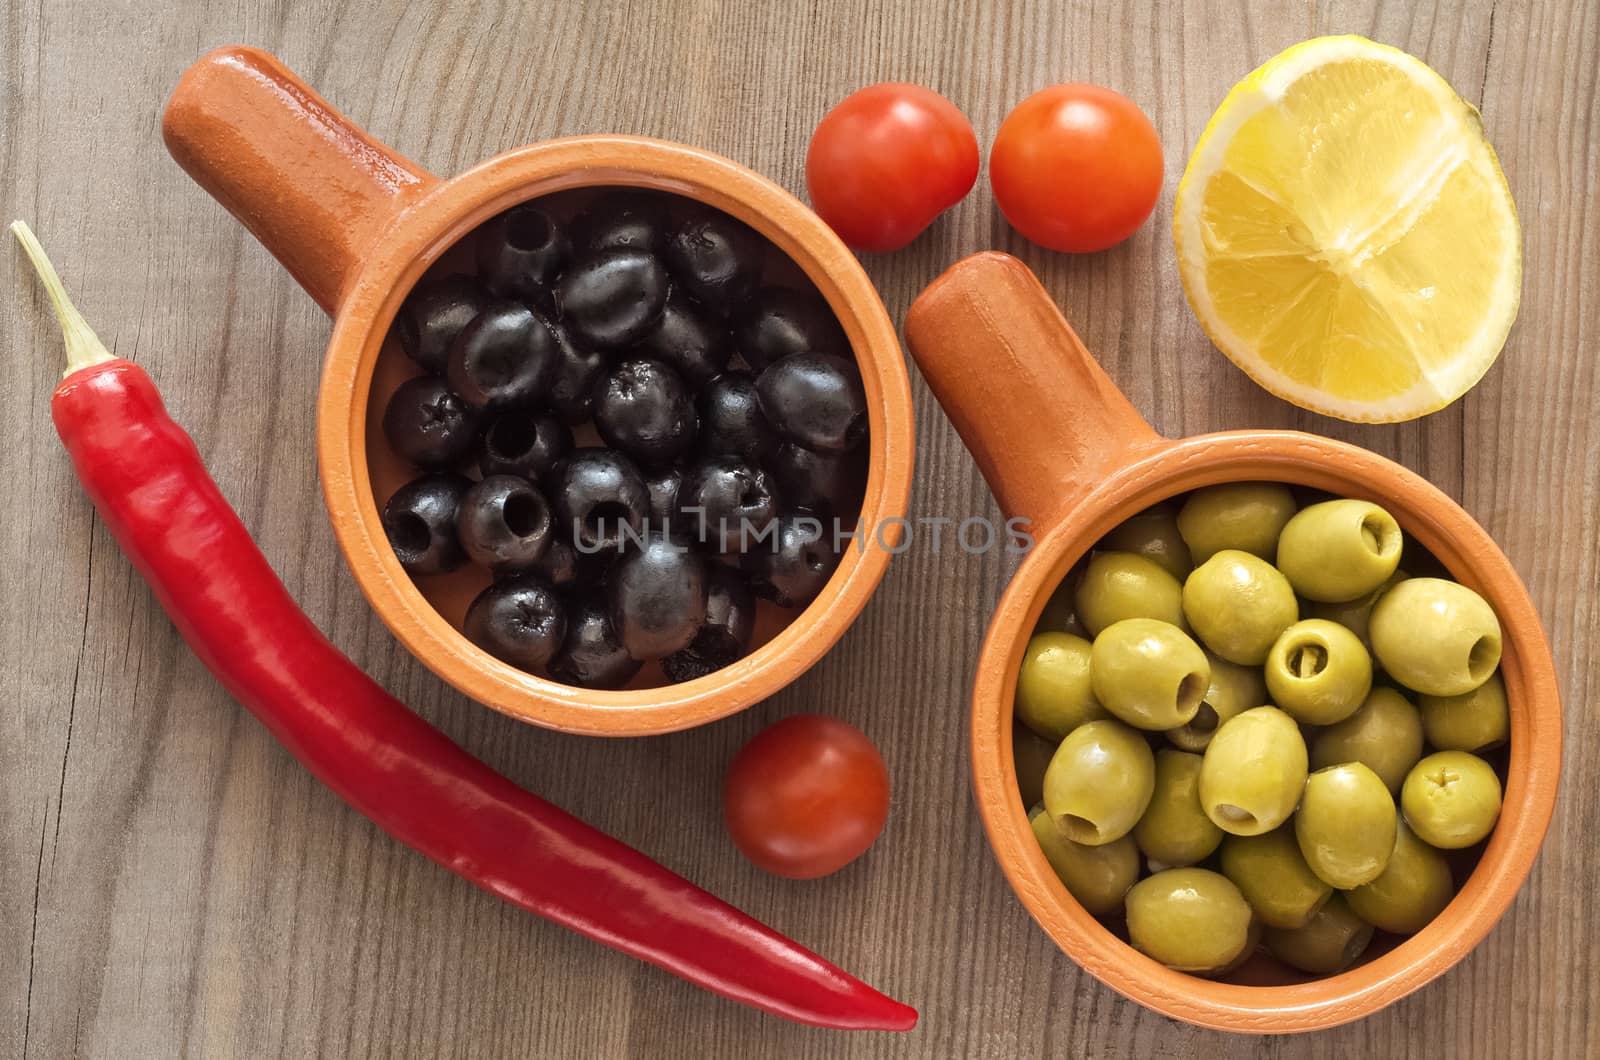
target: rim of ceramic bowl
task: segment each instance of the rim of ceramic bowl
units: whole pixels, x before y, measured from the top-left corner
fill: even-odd
[[[439,677],[470,697],[513,717],[560,731],[601,735],[644,735],[680,730],[725,717],[778,692],[818,661],[854,621],[883,577],[891,552],[879,543],[846,545],[840,565],[821,593],[766,644],[734,664],[692,681],[650,689],[606,691],[569,686],[520,671],[479,649],[437,612],[401,568],[383,532],[366,460],[367,411],[374,368],[394,315],[411,287],[440,256],[479,224],[520,201],[572,188],[625,185],[652,188],[696,199],[744,221],[790,258],[816,286],[844,327],[861,370],[869,414],[869,467],[860,520],[868,528],[905,515],[911,483],[913,431],[909,378],[896,330],[861,264],[816,215],[780,186],[730,159],[686,145],[630,136],[581,136],[536,143],[504,153],[435,186],[380,233],[335,318],[317,404],[322,485],[336,537],[365,596],[395,636]]]
[[[1553,662],[1536,609],[1508,559],[1470,515],[1425,479],[1381,456],[1342,442],[1292,431],[1235,431],[1164,442],[1156,452],[1121,469],[1087,491],[1062,521],[1048,530],[1016,573],[994,614],[981,653],[973,692],[970,736],[975,797],[992,849],[1012,887],[1030,913],[1067,955],[1118,993],[1165,1015],[1214,1029],[1252,1033],[1282,1033],[1327,1028],[1366,1016],[1415,991],[1456,964],[1493,928],[1513,900],[1532,868],[1553,812],[1561,763],[1562,719]],[[1208,485],[1249,480],[1280,481],[1379,502],[1460,581],[1484,595],[1501,619],[1505,639],[1502,666],[1512,720],[1502,815],[1477,865],[1445,910],[1427,927],[1369,962],[1337,975],[1295,985],[1249,986],[1203,979],[1168,969],[1118,938],[1078,904],[1051,870],[1033,836],[1016,786],[1011,737],[1016,676],[1026,643],[1054,587],[1099,538],[1123,520],[1161,499]]]

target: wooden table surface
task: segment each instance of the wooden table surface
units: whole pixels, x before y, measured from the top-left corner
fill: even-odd
[[[32,220],[105,341],[149,370],[287,585],[317,623],[376,678],[493,765],[922,1009],[912,1035],[845,1036],[789,1025],[730,1004],[503,905],[389,840],[314,781],[202,670],[91,512],[51,431],[46,401],[60,369],[59,338],[16,250],[0,251],[0,461],[14,494],[0,508],[6,555],[0,573],[0,1055],[11,1057],[652,1057],[1369,1056],[1479,1058],[1600,1056],[1600,841],[1600,733],[1590,702],[1600,691],[1600,426],[1600,209],[1600,2],[1426,2],[1067,4],[987,2],[269,3],[56,0],[4,8],[0,204]],[[1463,503],[1501,543],[1530,587],[1551,636],[1567,706],[1566,774],[1555,818],[1531,880],[1489,939],[1444,978],[1379,1015],[1337,1031],[1274,1041],[1231,1037],[1172,1022],[1121,999],[1058,953],[1013,897],[990,855],[972,805],[964,740],[967,688],[986,619],[1009,572],[1001,557],[915,551],[898,559],[860,621],[822,664],[771,702],[699,731],[622,743],[566,736],[514,723],[456,695],[399,647],[369,610],[335,547],[316,482],[312,411],[329,322],[268,255],[171,163],[158,138],[160,107],[183,67],[215,44],[266,46],[380,139],[445,175],[524,141],[580,132],[644,132],[721,151],[800,192],[806,137],[827,107],[860,84],[893,78],[928,83],[960,104],[987,145],[1011,104],[1052,81],[1094,80],[1126,91],[1152,115],[1167,149],[1166,187],[1155,216],[1121,248],[1075,259],[1025,245],[996,214],[986,183],[906,251],[866,262],[896,320],[921,287],[961,254],[997,246],[1027,259],[1139,410],[1168,435],[1250,426],[1306,428],[1363,444],[1415,468]],[[1286,45],[1330,32],[1359,32],[1418,53],[1481,109],[1521,209],[1526,267],[1521,317],[1499,364],[1463,402],[1410,425],[1354,427],[1300,412],[1262,393],[1210,346],[1184,304],[1169,238],[1172,192],[1189,149],[1229,85]],[[850,718],[880,743],[894,777],[894,814],[879,844],[857,864],[822,882],[784,883],[744,864],[719,824],[718,779],[735,750],[768,720],[809,709]],[[988,489],[919,378],[914,515],[992,514]]]

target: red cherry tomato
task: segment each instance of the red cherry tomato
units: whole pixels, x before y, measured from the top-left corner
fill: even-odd
[[[819,715],[796,715],[771,724],[748,743],[735,758],[725,778],[723,792],[725,822],[737,846],[757,866],[776,875],[796,879],[818,878],[836,871],[868,850],[883,829],[890,804],[887,767],[873,743],[857,728],[838,719]]]
[[[997,204],[1010,223],[1029,240],[1058,252],[1094,252],[1122,242],[1142,224],[1158,201],[1164,164],[1158,136],[1149,119],[1133,101],[1110,89],[1090,84],[1060,84],[1035,93],[1016,106],[1003,122],[990,153],[989,174]]]
[[[974,185],[981,161],[973,128],[958,108],[946,98],[920,85],[882,82],[852,93],[825,115],[813,134],[807,154],[806,181],[814,209],[851,248],[867,251],[891,251],[907,245],[941,213],[961,200]]]

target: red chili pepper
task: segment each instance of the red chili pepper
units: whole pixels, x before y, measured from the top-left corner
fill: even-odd
[[[492,894],[734,1000],[804,1023],[844,1029],[909,1030],[917,1011],[889,998],[629,847],[522,789],[471,756],[377,685],[327,641],[297,606],[209,475],[191,438],[167,415],[157,390],[142,368],[108,353],[73,305],[31,231],[17,221],[12,226],[44,282],[65,334],[69,369],[51,399],[54,423],[93,505],[191,647],[217,678],[319,779],[394,837]]]

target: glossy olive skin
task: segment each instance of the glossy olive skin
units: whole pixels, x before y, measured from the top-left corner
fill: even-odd
[[[557,534],[572,537],[582,554],[620,548],[630,533],[638,535],[649,508],[649,493],[637,466],[623,454],[613,450],[587,447],[577,449],[560,460],[551,475],[550,499],[557,518]]]
[[[611,620],[609,605],[603,594],[585,591],[570,598],[567,607],[567,629],[560,651],[549,665],[550,676],[557,681],[579,687],[595,689],[616,689],[624,687],[644,665],[627,653]]]
[[[523,203],[504,212],[484,224],[475,234],[478,270],[491,292],[500,297],[530,300],[543,297],[547,286],[564,267],[572,251],[564,229],[546,212],[533,203]]]
[[[613,249],[629,249],[659,254],[664,251],[669,228],[667,200],[657,192],[647,189],[622,188],[605,193],[571,223],[573,245],[579,252],[588,253]]]
[[[1147,742],[1137,730],[1112,719],[1092,721],[1073,730],[1060,744],[1045,774],[1042,804],[1067,838],[1085,845],[1099,845],[1114,841],[1128,834],[1143,814],[1154,792],[1154,757]]]
[[[866,478],[866,461],[858,454],[835,454],[814,452],[791,442],[782,442],[766,463],[777,482],[780,494],[789,504],[844,518],[859,511]]]
[[[1091,682],[1095,697],[1112,715],[1140,729],[1162,731],[1187,724],[1197,712],[1210,679],[1209,661],[1198,645],[1178,627],[1155,619],[1133,618],[1114,623],[1094,638],[1091,655]]]
[[[1034,807],[1042,801],[1044,775],[1056,748],[1056,744],[1041,737],[1021,725],[1013,725],[1013,758],[1020,799],[1023,806]]]
[[[755,624],[756,599],[744,577],[735,569],[722,565],[712,565],[708,570],[707,600],[704,620],[688,646],[662,659],[662,670],[672,682],[683,682],[710,674],[742,658],[748,651]]]
[[[669,234],[664,256],[675,280],[709,308],[724,316],[753,295],[759,283],[765,244],[753,230],[726,214],[707,209],[698,210]]]
[[[1177,579],[1152,560],[1127,552],[1094,552],[1086,565],[1076,588],[1075,601],[1077,617],[1093,637],[1117,621],[1130,618],[1156,619],[1184,629],[1188,627],[1183,612],[1183,589]]]
[[[844,357],[849,355],[849,344],[842,328],[823,298],[815,292],[782,287],[763,287],[735,311],[732,322],[734,339],[741,356],[757,371],[784,357],[799,353],[821,353]]]
[[[1503,680],[1497,671],[1478,688],[1461,695],[1448,697],[1422,696],[1419,700],[1422,726],[1429,744],[1440,750],[1480,751],[1500,746],[1509,738],[1509,710]]]
[[[1018,676],[1014,705],[1017,720],[1054,746],[1080,725],[1111,716],[1094,697],[1090,675],[1091,645],[1086,639],[1070,634],[1049,632],[1035,634],[1027,643]]]
[[[1315,975],[1333,975],[1349,967],[1364,953],[1373,936],[1373,927],[1363,921],[1351,911],[1343,895],[1335,892],[1303,927],[1292,929],[1268,928],[1263,933],[1262,940],[1271,954],[1290,966]]]
[[[1301,608],[1302,617],[1323,619],[1336,622],[1351,630],[1371,652],[1371,643],[1369,631],[1371,613],[1379,598],[1392,587],[1410,576],[1398,568],[1382,585],[1363,596],[1351,601],[1331,602],[1303,601]]]
[[[1186,724],[1166,731],[1167,740],[1180,749],[1198,753],[1204,751],[1221,725],[1244,711],[1267,703],[1266,685],[1262,672],[1257,668],[1240,666],[1208,652],[1207,657],[1210,669],[1210,678],[1207,689],[1195,714]]]
[[[1383,594],[1372,611],[1369,630],[1374,654],[1385,671],[1403,685],[1423,695],[1444,696],[1461,695],[1483,684],[1500,662],[1502,635],[1497,617],[1483,598],[1465,586],[1441,578],[1409,578]]]
[[[755,463],[765,462],[778,449],[779,439],[761,407],[753,376],[741,370],[728,370],[719,375],[697,393],[696,404],[700,424],[699,447],[707,455],[725,455],[738,456]]]
[[[586,253],[572,262],[560,279],[555,291],[556,303],[567,327],[578,342],[591,347],[617,349],[637,342],[655,326],[665,306],[669,287],[667,275],[658,257],[647,252],[625,248],[613,248]]]
[[[591,419],[600,386],[611,365],[610,357],[602,350],[586,347],[579,343],[564,324],[548,323],[556,340],[558,352],[556,365],[543,400],[550,413],[569,426],[575,426]]]
[[[472,486],[461,499],[457,517],[457,537],[468,558],[498,574],[528,570],[543,556],[553,537],[554,517],[543,495],[525,479],[508,475],[491,475]]]
[[[381,517],[386,536],[402,567],[410,574],[421,575],[444,573],[458,568],[466,558],[456,536],[456,519],[461,501],[472,483],[464,477],[453,473],[429,473],[410,481],[395,492],[385,504]]]
[[[1131,553],[1152,561],[1181,582],[1190,573],[1194,565],[1189,549],[1177,527],[1175,509],[1169,504],[1159,504],[1130,517],[1104,536],[1097,545],[1098,549]]]
[[[1280,532],[1296,511],[1296,503],[1288,488],[1278,483],[1244,482],[1222,484],[1199,489],[1189,495],[1176,516],[1177,526],[1196,565],[1202,564],[1222,550],[1238,550],[1258,556],[1270,563],[1275,559]]]
[[[1413,768],[1402,785],[1400,803],[1406,822],[1417,837],[1435,848],[1461,849],[1479,842],[1493,830],[1501,808],[1502,792],[1499,780],[1491,767],[1479,757],[1463,751],[1440,751],[1423,758]]]
[[[691,388],[698,390],[725,370],[732,353],[732,347],[727,326],[685,294],[671,291],[656,325],[639,340],[635,353],[668,365],[682,377]]]
[[[677,468],[670,468],[653,474],[645,483],[649,495],[648,528],[650,532],[676,532],[673,519],[683,481],[683,472]]]
[[[570,429],[554,416],[515,409],[502,412],[492,418],[484,429],[478,462],[482,475],[515,475],[537,482],[543,479],[573,447],[573,436]]]
[[[1198,783],[1202,760],[1200,755],[1164,748],[1155,754],[1155,782],[1153,796],[1145,812],[1131,833],[1139,848],[1150,862],[1153,869],[1193,865],[1209,857],[1221,842],[1224,834],[1206,815],[1199,801]]]
[[[440,378],[424,375],[407,380],[397,388],[387,404],[382,422],[385,438],[400,457],[424,470],[445,470],[456,466],[469,454],[477,441],[482,423],[479,412],[451,391]]]
[[[1230,549],[1219,551],[1196,568],[1185,581],[1182,594],[1183,610],[1189,626],[1209,651],[1239,665],[1262,666],[1279,635],[1299,618],[1298,602],[1286,578],[1268,562],[1250,553]]]
[[[768,366],[756,379],[757,392],[764,415],[781,436],[806,448],[822,452],[841,453],[855,449],[866,439],[869,427],[865,394],[855,363],[832,355],[803,353],[786,357]]]
[[[1348,762],[1359,762],[1374,771],[1391,795],[1397,794],[1406,775],[1422,756],[1424,731],[1419,711],[1396,689],[1380,686],[1372,689],[1359,709],[1347,718],[1318,732],[1310,744],[1310,766],[1317,770]]]
[[[1035,626],[1035,633],[1048,632],[1065,632],[1088,639],[1090,635],[1077,616],[1075,598],[1076,584],[1079,572],[1075,570],[1067,574],[1047,601]]]
[[[446,360],[446,375],[451,389],[474,408],[501,408],[538,401],[545,393],[558,365],[559,351],[555,337],[542,319],[520,303],[499,301],[493,303],[461,330],[451,347]]]
[[[1059,880],[1086,911],[1095,916],[1108,916],[1121,911],[1127,893],[1137,880],[1140,872],[1139,849],[1129,836],[1093,847],[1074,843],[1063,834],[1043,807],[1036,805],[1029,813],[1030,826],[1044,856]]]
[[[1448,905],[1454,894],[1454,884],[1449,864],[1443,855],[1417,838],[1402,821],[1398,827],[1394,847],[1384,872],[1375,879],[1346,893],[1345,898],[1352,912],[1379,930],[1405,935],[1413,934],[1427,925]]]
[[[1238,886],[1260,921],[1268,927],[1290,929],[1302,927],[1328,900],[1334,890],[1315,874],[1305,860],[1292,827],[1286,826],[1254,836],[1228,836],[1222,841],[1218,861],[1222,873]]]
[[[765,471],[736,457],[723,456],[700,459],[686,469],[676,499],[672,523],[692,540],[723,554],[742,553],[751,547],[759,547],[758,536],[768,531],[779,512],[779,500],[775,486]]]
[[[1288,627],[1275,642],[1263,667],[1270,700],[1303,724],[1330,725],[1348,718],[1362,705],[1371,689],[1373,672],[1370,655],[1355,634],[1337,623],[1311,618]]]
[[[606,581],[612,621],[627,653],[637,659],[660,659],[690,645],[705,621],[709,586],[709,571],[704,557],[663,535],[651,535],[640,545],[629,547],[614,565]]]
[[[1377,589],[1395,573],[1402,555],[1403,537],[1396,519],[1379,505],[1356,499],[1336,499],[1312,505],[1296,513],[1284,526],[1279,539],[1276,564],[1300,596],[1319,602],[1340,602],[1356,600]]]
[[[396,317],[394,330],[404,353],[425,370],[438,376],[444,373],[449,349],[461,331],[491,303],[491,296],[476,280],[461,274],[420,282],[408,296]]]
[[[535,577],[525,576],[494,583],[477,596],[468,607],[462,629],[468,639],[494,656],[524,671],[536,672],[546,665],[561,648],[567,629],[566,608],[553,590]]]
[[[1129,940],[1137,950],[1173,969],[1202,975],[1217,973],[1232,963],[1250,944],[1251,909],[1236,886],[1218,873],[1198,868],[1175,868],[1156,873],[1133,885],[1125,899]]]
[[[1205,751],[1200,780],[1201,801],[1209,817],[1224,831],[1238,835],[1257,835],[1274,829],[1288,820],[1298,804],[1308,773],[1308,758],[1304,739],[1293,718],[1272,706],[1260,706],[1243,712],[1221,726]]]
[[[678,375],[660,362],[638,359],[623,362],[607,376],[597,396],[594,415],[597,430],[608,445],[625,453],[642,467],[663,467],[677,460],[689,451],[694,444],[698,423],[692,395]]]
[[[769,600],[783,607],[796,607],[810,602],[825,586],[839,563],[840,555],[834,546],[831,530],[809,512],[798,510],[778,516],[765,540],[751,543],[740,559],[740,565],[752,578],[752,586],[758,597]]]
[[[565,590],[575,586],[585,572],[586,565],[582,561],[590,557],[581,557],[571,543],[557,534],[544,553],[527,572],[554,588]]]
[[[1294,818],[1296,836],[1305,859],[1317,876],[1335,888],[1346,890],[1372,881],[1384,870],[1394,845],[1397,816],[1394,800],[1378,775],[1361,763],[1346,763],[1313,772],[1308,778],[1299,809]]]

